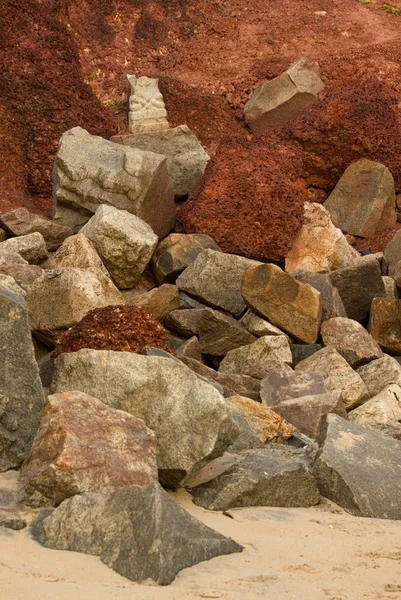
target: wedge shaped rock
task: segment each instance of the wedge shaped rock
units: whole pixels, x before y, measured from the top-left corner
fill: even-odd
[[[357,369],[357,372],[365,384],[371,397],[377,395],[382,389],[391,384],[398,384],[401,388],[401,365],[391,356],[384,354],[382,358],[377,359]]]
[[[337,317],[328,320],[323,323],[321,327],[321,334],[325,345],[333,347],[342,355],[354,369],[373,360],[383,356],[382,350],[373,338],[362,326],[360,323],[348,318]]]
[[[350,513],[358,516],[382,519],[401,519],[401,467],[400,456],[401,444],[384,433],[356,425],[335,415],[329,415],[318,438],[320,448],[313,469],[321,494],[338,504]]]
[[[270,408],[248,398],[239,396],[235,396],[228,399],[230,405],[247,420],[248,424],[252,430],[260,439],[264,443],[282,443],[288,440],[295,432],[295,428],[287,422]]]
[[[322,304],[322,321],[338,316],[343,317],[348,317],[344,304],[337,289],[332,283],[329,274],[317,273],[311,273],[303,271],[294,271],[290,273],[300,282],[310,285],[320,292]]]
[[[222,454],[235,439],[238,432],[231,419],[223,396],[210,384],[200,380],[191,370],[177,360],[161,357],[137,355],[133,353],[83,349],[77,352],[61,354],[56,360],[52,386],[54,392],[81,391],[100,399],[111,408],[123,410],[143,420],[147,426],[155,432],[157,440],[157,458],[160,481],[168,487],[176,487],[184,481],[188,475],[201,468],[205,463]]]
[[[144,582],[150,580],[161,585],[167,585],[172,582],[180,570],[219,555],[240,552],[243,548],[233,540],[225,537],[204,525],[178,506],[158,484],[151,484],[144,487],[132,486],[107,495],[89,493],[66,500],[49,516],[40,517],[33,526],[33,535],[41,544],[49,548],[79,552],[99,556],[104,563],[121,575],[133,581]]]
[[[263,336],[252,343],[229,351],[220,364],[219,369],[219,373],[233,373],[246,375],[258,379],[263,379],[266,375],[272,371],[277,370],[292,371],[289,366],[292,362],[292,356],[289,344],[287,338],[283,336]]]
[[[53,178],[53,194],[55,206],[54,219],[57,224],[65,225],[73,229],[75,234],[91,217],[102,203],[130,212],[150,225],[156,235],[162,237],[168,234],[174,226],[175,216],[174,197],[165,157],[154,153],[126,147],[89,134],[86,130],[76,127],[63,134],[56,157]]]
[[[109,274],[91,241],[84,234],[80,233],[66,238],[59,248],[46,263],[46,268],[50,270],[67,267],[73,267],[85,269],[88,268],[98,268],[109,276]]]
[[[350,412],[348,416],[350,421],[356,424],[367,427],[374,427],[386,425],[398,425],[401,421],[401,387],[395,384],[391,384],[384,388],[375,396],[358,408]]]
[[[202,311],[201,318],[199,324],[199,340],[201,347],[202,353],[214,356],[220,356],[224,357],[230,350],[253,343],[256,339],[245,327],[231,316],[209,308]]]

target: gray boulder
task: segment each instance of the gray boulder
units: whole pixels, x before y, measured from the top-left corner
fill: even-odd
[[[37,264],[41,261],[47,258],[48,254],[46,244],[44,238],[41,233],[35,232],[23,236],[11,238],[0,243],[0,249],[10,250],[18,253],[28,262],[32,264]]]
[[[203,308],[185,308],[171,311],[164,320],[164,326],[171,331],[185,337],[199,336],[199,332],[200,322],[203,314],[207,307]]]
[[[245,327],[231,316],[209,308],[202,311],[201,318],[199,324],[199,340],[202,353],[217,356],[224,357],[229,351],[254,342],[256,339]]]
[[[384,354],[384,357],[372,361],[368,364],[357,369],[357,374],[360,376],[367,388],[370,396],[375,396],[388,385],[393,384],[398,384],[401,388],[401,366],[394,357]]]
[[[44,399],[38,368],[35,358],[26,306],[21,300],[20,296],[4,290],[0,295],[0,336],[1,342],[0,359],[0,471],[4,471],[18,467],[27,456],[39,425],[40,415]]]
[[[230,508],[257,506],[307,507],[318,503],[320,497],[316,482],[310,470],[310,461],[305,451],[278,444],[271,444],[267,447],[243,452],[239,461],[234,464],[231,468],[216,478],[191,490],[195,504],[210,510],[226,510]]]
[[[168,585],[182,569],[219,555],[242,551],[242,546],[205,526],[176,504],[157,483],[142,487],[132,486],[107,495],[89,493],[66,500],[50,515],[43,514],[33,525],[32,532],[36,540],[48,548],[80,552],[97,556],[108,566],[121,575],[139,583],[152,581],[161,585]]]
[[[342,300],[338,291],[333,285],[328,274],[322,273],[311,273],[304,271],[292,271],[291,275],[303,283],[310,285],[320,292],[322,304],[322,321],[338,316],[343,317],[347,317],[347,313]]]
[[[354,369],[373,360],[383,356],[383,352],[373,338],[360,323],[348,318],[337,317],[328,320],[323,323],[321,327],[321,334],[324,345],[334,347],[347,361]]]
[[[160,481],[168,487],[176,487],[184,482],[186,478],[210,460],[221,455],[237,436],[238,432],[230,417],[224,398],[212,385],[201,380],[189,369],[177,360],[153,356],[143,356],[128,352],[119,352],[83,349],[77,352],[61,354],[56,360],[51,390],[57,392],[78,390],[93,396],[113,408],[125,411],[143,420],[156,434],[158,450],[157,458]]]
[[[290,346],[293,358],[293,367],[295,368],[297,364],[323,348],[322,344],[291,344]]]
[[[233,373],[247,375],[256,379],[262,379],[269,373],[276,370],[291,371],[289,366],[292,362],[292,356],[289,343],[285,336],[263,336],[252,343],[229,351],[220,364],[219,368],[219,372],[224,373]]]
[[[400,458],[401,444],[384,433],[359,426],[346,421],[335,415],[329,415],[317,439],[320,447],[313,469],[321,494],[343,507],[347,511],[357,516],[383,519],[401,519],[401,465]]]
[[[149,224],[157,235],[162,237],[168,234],[174,226],[175,214],[174,197],[165,157],[154,153],[126,147],[89,134],[86,130],[76,127],[63,134],[56,157],[53,178],[53,194],[55,206],[54,220],[59,224],[66,225],[76,232],[89,220],[101,204],[106,204],[121,210],[126,210]]]

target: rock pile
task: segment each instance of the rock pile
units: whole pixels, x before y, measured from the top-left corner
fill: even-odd
[[[353,514],[367,517],[401,519],[401,355],[400,244],[397,234],[383,253],[361,256],[350,244],[349,232],[368,235],[395,218],[394,184],[387,168],[364,160],[351,165],[324,206],[304,202],[302,188],[291,178],[259,187],[260,197],[243,196],[244,206],[272,191],[296,195],[293,224],[283,245],[270,245],[265,216],[255,225],[268,239],[253,237],[251,229],[244,232],[248,258],[232,251],[241,245],[230,229],[239,218],[235,208],[222,214],[220,235],[207,228],[200,233],[170,233],[173,218],[169,209],[171,182],[164,155],[143,153],[75,130],[66,134],[56,161],[59,179],[69,183],[56,189],[57,212],[71,217],[71,229],[16,210],[0,217],[7,233],[0,245],[0,469],[20,468],[19,502],[44,509],[32,528],[33,536],[47,547],[95,554],[117,572],[133,580],[169,584],[181,569],[220,554],[242,551],[242,546],[193,520],[163,489],[189,488],[196,503],[213,511],[245,506],[311,506],[328,497]],[[220,191],[219,172],[212,165],[205,180],[210,190]],[[222,461],[217,475],[199,481],[199,473],[213,461]],[[65,156],[65,147],[77,137],[83,141],[82,151]],[[157,126],[163,109],[157,117],[146,111],[144,129]],[[249,259],[286,258],[280,265]],[[131,125],[138,132],[138,109]],[[20,523],[11,513],[10,527]],[[158,213],[163,193],[167,204]]]

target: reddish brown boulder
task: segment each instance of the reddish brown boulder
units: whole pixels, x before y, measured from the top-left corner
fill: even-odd
[[[111,305],[106,307],[92,310],[78,323],[60,336],[55,349],[52,355],[53,359],[65,352],[74,352],[84,348],[103,350],[125,351],[139,353],[142,348],[149,346],[162,349],[171,353],[171,351],[167,345],[168,333],[161,324],[157,322],[152,315],[135,306],[125,305]]]
[[[272,259],[277,260],[285,257],[302,224],[303,212],[303,204],[306,199],[306,194],[303,182],[299,179],[302,163],[302,156],[295,157],[295,151],[290,144],[270,148],[267,138],[252,139],[244,135],[224,140],[219,147],[216,154],[207,167],[204,180],[200,187],[180,209],[178,217],[187,233],[207,233],[219,244],[223,251],[260,260]]]
[[[114,410],[99,400],[80,392],[67,392],[49,396],[42,412],[40,426],[28,458],[22,467],[20,479],[20,500],[33,506],[56,506],[69,497],[87,492],[109,493],[117,489],[134,485],[146,485],[157,481],[156,438],[153,432],[147,428],[142,420],[120,410]]]

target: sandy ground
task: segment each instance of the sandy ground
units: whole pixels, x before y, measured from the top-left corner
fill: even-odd
[[[192,504],[189,494],[182,492],[174,496],[189,512],[208,525],[241,543],[246,548],[242,554],[218,557],[181,572],[170,587],[146,586],[135,584],[121,577],[104,565],[95,557],[69,552],[55,551],[43,548],[30,537],[28,528],[17,533],[0,527],[0,599],[5,600],[187,600],[205,598],[238,599],[249,600],[259,598],[279,600],[366,600],[401,599],[401,522],[354,518],[329,502],[313,509],[251,508],[231,510],[232,519],[220,513],[209,512]],[[16,474],[12,472],[0,475],[0,498],[15,490]]]

